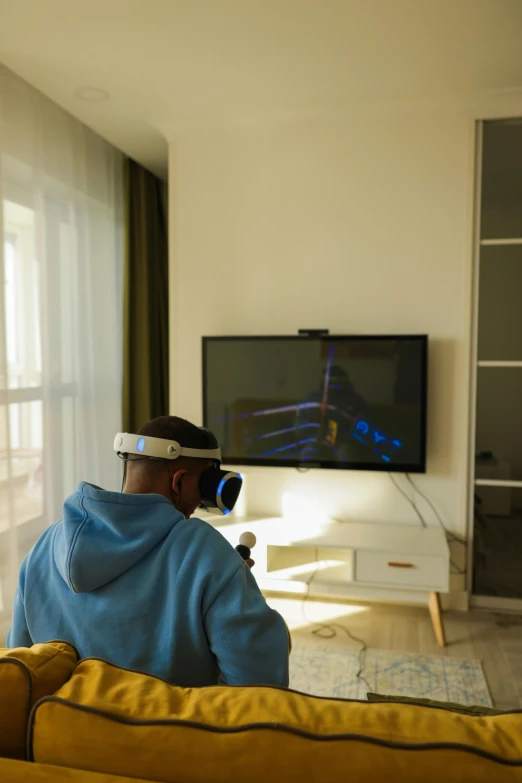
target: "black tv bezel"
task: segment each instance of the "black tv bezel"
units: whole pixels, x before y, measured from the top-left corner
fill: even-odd
[[[207,347],[209,343],[219,341],[268,341],[291,340],[299,341],[308,340],[317,340],[325,342],[336,341],[380,341],[384,340],[403,341],[419,340],[422,346],[421,367],[421,441],[420,445],[421,457],[417,463],[405,463],[397,464],[391,463],[370,465],[366,462],[355,462],[345,463],[336,461],[320,460],[309,461],[232,457],[224,456],[222,462],[229,465],[290,468],[308,468],[378,472],[409,473],[426,474],[427,448],[427,394],[428,372],[428,336],[416,334],[384,335],[349,335],[249,335],[202,336],[203,425],[209,426],[207,411]]]

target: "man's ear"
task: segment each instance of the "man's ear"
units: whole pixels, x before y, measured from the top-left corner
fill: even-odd
[[[181,491],[184,478],[188,473],[187,469],[178,469],[172,476],[172,482],[171,484],[173,492],[179,495]]]

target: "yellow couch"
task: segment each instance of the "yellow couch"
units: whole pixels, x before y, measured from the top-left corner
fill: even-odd
[[[17,648],[10,650],[0,648],[0,757],[5,756],[22,759],[26,757],[26,732],[30,712],[35,703],[44,696],[56,691],[69,680],[78,661],[77,651],[70,645],[63,642],[52,642],[47,644],[34,645],[31,649],[25,648]]]
[[[39,764],[32,764],[22,761],[4,758],[0,758],[0,779],[6,783],[63,783],[150,783],[146,781],[134,777],[123,777],[100,773],[93,773],[82,770]]]
[[[156,781],[160,783],[230,783],[234,781],[265,783],[347,780],[362,783],[384,781],[500,783],[522,780],[522,712],[483,717],[466,715],[438,708],[407,703],[361,702],[320,698],[269,687],[216,687],[200,689],[181,689],[156,678],[116,667],[99,659],[87,659],[76,663],[72,672],[33,705],[27,727],[28,762],[0,761],[1,780],[29,780],[53,781],[61,769],[65,780],[83,780],[104,783],[125,779]],[[0,735],[3,729],[2,690],[0,690]],[[25,651],[26,660],[32,656],[34,649]]]

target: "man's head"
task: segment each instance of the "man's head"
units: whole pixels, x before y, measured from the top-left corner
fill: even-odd
[[[127,463],[127,474],[125,492],[133,494],[160,494],[172,501],[176,508],[188,518],[201,503],[199,485],[200,475],[213,464],[211,460],[199,458],[179,457],[175,460],[157,460],[129,455]],[[154,419],[145,424],[137,433],[140,435],[176,441],[183,447],[204,449],[209,447],[206,433],[186,420],[173,416],[162,416]]]

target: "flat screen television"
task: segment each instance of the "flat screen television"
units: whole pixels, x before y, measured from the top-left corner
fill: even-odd
[[[203,423],[214,432],[220,443],[224,462],[229,464],[387,471],[425,473],[426,454],[427,336],[334,336],[203,337]]]

